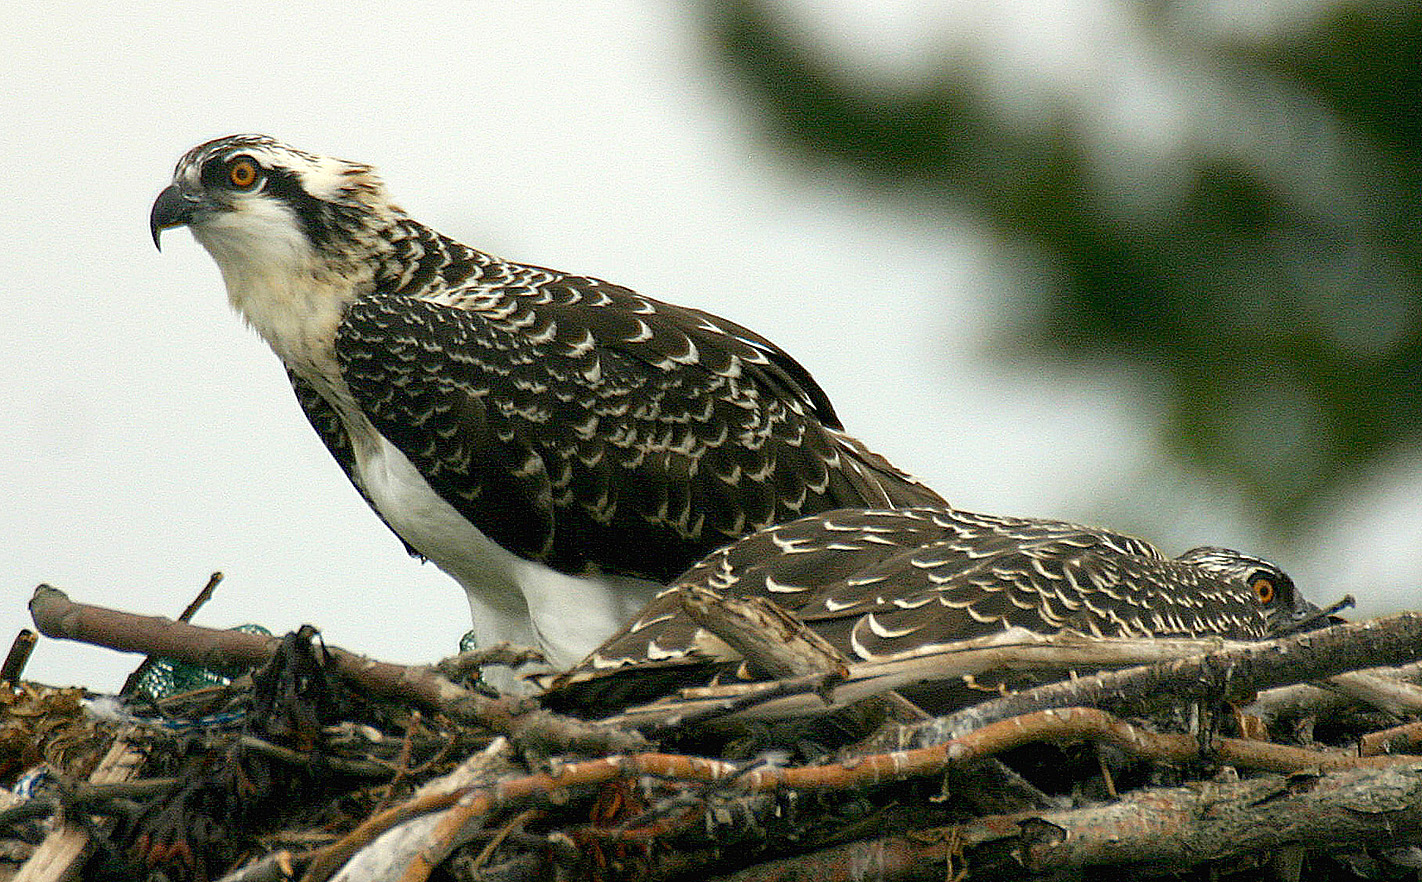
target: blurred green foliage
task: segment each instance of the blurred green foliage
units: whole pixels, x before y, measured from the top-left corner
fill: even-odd
[[[1145,3],[1134,11],[1151,51],[1201,76],[1197,112],[1213,120],[1217,136],[1190,144],[1166,175],[1148,158],[1109,154],[1081,121],[1089,111],[1066,100],[1040,102],[1041,112],[1024,114],[990,89],[981,63],[945,51],[937,71],[901,84],[859,77],[773,3],[721,2],[702,6],[714,46],[761,113],[763,130],[789,152],[814,162],[831,161],[852,176],[897,193],[911,192],[930,209],[972,217],[1008,242],[1021,243],[1046,270],[1023,344],[1044,357],[1129,359],[1166,407],[1162,439],[1184,461],[1242,485],[1276,529],[1300,528],[1329,492],[1344,487],[1371,463],[1422,437],[1422,18],[1422,6],[1342,4],[1276,36],[1246,39],[1200,26],[1183,4]]]

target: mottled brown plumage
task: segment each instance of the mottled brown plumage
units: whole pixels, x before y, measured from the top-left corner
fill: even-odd
[[[370,166],[299,151],[265,136],[239,134],[197,146],[185,155],[151,211],[151,232],[186,224],[221,268],[231,302],[283,360],[304,413],[361,494],[412,552],[434,561],[458,580],[468,593],[480,644],[502,639],[542,645],[556,662],[571,663],[600,642],[667,582],[707,553],[757,528],[842,506],[942,504],[937,495],[845,434],[827,397],[800,363],[754,331],[701,311],[665,303],[598,279],[504,260],[454,241],[409,217],[391,201]]]
[[[551,699],[561,705],[633,700],[730,673],[740,660],[681,612],[677,591],[701,585],[729,595],[770,597],[830,641],[852,661],[881,660],[1015,627],[1046,633],[1069,630],[1096,637],[1189,637],[1264,638],[1316,608],[1298,596],[1290,578],[1273,563],[1228,549],[1201,547],[1169,559],[1144,540],[1059,521],[979,515],[940,507],[895,510],[850,509],[819,514],[762,530],[708,556],[681,576],[632,622],[556,683]]]

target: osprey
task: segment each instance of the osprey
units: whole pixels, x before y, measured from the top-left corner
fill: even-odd
[[[279,356],[310,422],[360,493],[411,551],[448,571],[467,592],[479,645],[505,640],[540,645],[555,666],[578,661],[643,606],[655,591],[705,554],[745,534],[802,515],[846,506],[942,504],[937,495],[844,433],[827,397],[803,367],[763,336],[705,312],[661,302],[598,279],[503,260],[461,244],[406,216],[368,165],[306,153],[264,136],[237,134],[188,151],[153,206],[150,222],[156,245],[164,228],[186,225],[219,265],[231,303]]]
[[[707,556],[665,590],[633,621],[572,670],[551,680],[550,704],[609,713],[621,706],[730,674],[741,667],[739,656],[681,611],[680,590],[704,586],[726,595],[767,597],[788,610],[853,661],[873,661],[924,653],[951,643],[1017,627],[1044,634],[1068,630],[1090,637],[1219,637],[1252,641],[1300,627],[1320,610],[1297,593],[1291,577],[1269,561],[1225,548],[1199,547],[1171,559],[1142,539],[1060,521],[975,514],[939,506],[894,510],[849,509],[818,514],[761,530]]]

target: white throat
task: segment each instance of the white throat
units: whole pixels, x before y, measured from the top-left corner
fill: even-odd
[[[240,212],[219,215],[192,227],[193,235],[211,255],[221,271],[231,304],[287,365],[309,381],[324,385],[337,376],[333,353],[334,336],[345,307],[356,295],[354,283],[332,272],[315,252],[289,211],[266,201],[248,203]]]

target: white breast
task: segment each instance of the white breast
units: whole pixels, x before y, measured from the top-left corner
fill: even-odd
[[[377,445],[358,445],[356,475],[381,516],[414,548],[456,579],[467,592],[478,645],[487,646],[502,640],[542,647],[553,665],[562,668],[581,660],[640,610],[662,586],[645,580],[606,575],[570,576],[507,552],[440,498],[408,459],[382,436]]]

